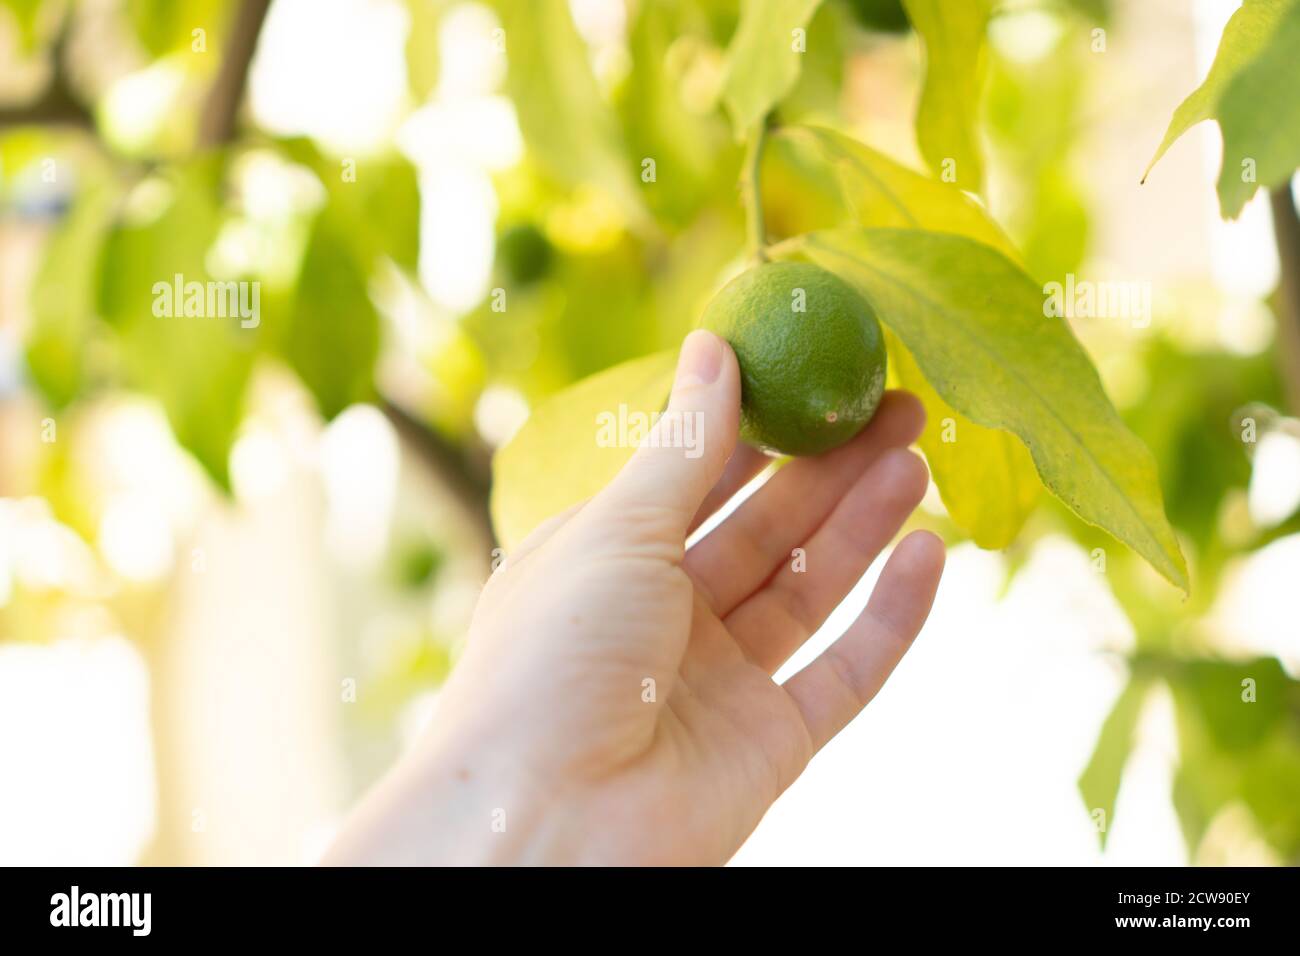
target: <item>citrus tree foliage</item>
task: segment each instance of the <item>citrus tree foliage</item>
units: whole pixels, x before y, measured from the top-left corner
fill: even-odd
[[[148,141],[123,144],[107,134],[94,91],[55,83],[26,120],[0,130],[0,199],[13,204],[51,156],[61,172],[40,207],[21,211],[50,225],[32,283],[23,346],[25,378],[52,414],[72,414],[98,396],[124,390],[157,400],[177,439],[220,488],[228,487],[228,456],[259,370],[293,377],[326,421],[357,401],[394,406],[381,370],[393,359],[415,364],[432,385],[409,413],[452,464],[465,465],[483,450],[473,413],[490,386],[509,388],[529,403],[530,418],[494,456],[490,508],[497,538],[507,552],[545,519],[595,494],[632,454],[628,441],[598,441],[598,417],[608,412],[634,423],[664,407],[678,345],[715,291],[756,255],[813,262],[859,289],[885,325],[892,382],[917,394],[929,414],[921,445],[946,511],[934,524],[949,538],[1003,550],[1013,572],[1037,536],[1068,533],[1092,556],[1137,636],[1128,683],[1105,722],[1078,787],[1103,841],[1144,708],[1157,687],[1171,688],[1181,751],[1172,797],[1192,849],[1222,809],[1245,805],[1264,837],[1284,859],[1300,860],[1300,687],[1274,659],[1222,657],[1204,619],[1233,560],[1300,528],[1300,516],[1244,532],[1225,519],[1251,479],[1239,427],[1280,418],[1284,400],[1274,357],[1191,347],[1156,334],[1134,342],[1125,358],[1160,388],[1117,409],[1094,365],[1092,342],[1046,304],[1045,282],[1080,269],[1091,238],[1090,203],[1074,165],[1095,31],[1113,26],[1106,0],[1069,0],[1035,6],[1056,25],[1050,51],[1034,62],[997,56],[991,32],[1020,5],[988,0],[651,0],[626,4],[625,42],[612,56],[579,27],[566,0],[484,0],[497,29],[491,41],[525,146],[521,162],[493,174],[499,214],[490,294],[463,314],[437,316],[435,341],[410,355],[389,309],[393,287],[418,290],[421,183],[405,155],[338,156],[319,142],[262,131],[243,106],[227,125],[208,123],[220,56],[194,54],[196,24],[213,54],[236,40],[243,0],[124,0],[120,24],[133,65],[168,64],[181,78],[175,114]],[[1214,118],[1223,130],[1222,214],[1234,218],[1258,188],[1277,189],[1300,164],[1300,0],[1245,0],[1229,23],[1205,81],[1178,106],[1149,169],[1191,125]],[[859,134],[898,104],[847,105],[855,56],[888,46],[915,66],[914,156]],[[197,282],[257,280],[262,294],[257,323],[184,321],[154,314],[155,284],[178,274]],[[440,29],[454,0],[402,0],[410,24],[404,49],[412,106],[439,95]],[[56,60],[73,3],[5,0],[3,9],[25,54]],[[268,167],[294,186],[268,208],[245,190]],[[234,235],[260,251],[247,260],[222,254]],[[995,170],[1007,184],[994,201],[986,189]]]
[[[917,140],[923,154],[933,170],[948,172],[946,180],[976,192],[980,191],[983,175],[982,153],[978,143],[977,115],[983,68],[986,29],[992,5],[991,0],[971,0],[967,3],[953,4],[937,0],[903,0],[907,15],[923,40],[926,52],[926,74],[916,119]]]
[[[742,3],[740,19],[727,51],[723,99],[733,119],[738,136],[743,138],[792,87],[800,72],[800,58],[806,50],[806,24],[821,0],[746,0]],[[805,31],[802,44],[799,31]]]
[[[1300,163],[1300,103],[1295,95],[1296,53],[1300,48],[1300,4],[1293,0],[1246,0],[1227,23],[1214,61],[1204,82],[1179,106],[1151,163],[1151,167],[1185,131],[1205,119],[1217,119],[1223,134],[1225,151],[1217,189],[1224,218],[1236,218],[1260,185],[1269,188],[1286,181]]]
[[[1241,703],[1241,681],[1266,673],[1275,700],[1295,700],[1298,686],[1271,661],[1192,660],[1170,632],[1191,605],[1204,607],[1214,592],[1224,544],[1200,516],[1212,514],[1248,465],[1229,435],[1203,459],[1168,446],[1204,440],[1192,398],[1154,455],[1138,435],[1151,435],[1117,413],[1067,320],[1045,313],[1042,280],[1034,267],[1076,267],[1087,233],[1086,212],[1065,171],[1066,149],[1025,142],[1039,130],[1020,128],[1013,109],[1056,95],[1063,144],[1078,95],[1055,77],[1017,77],[1007,65],[995,78],[995,131],[1036,162],[1025,177],[1038,186],[1018,220],[1023,250],[980,201],[987,159],[983,146],[986,34],[995,4],[901,3],[922,44],[925,70],[916,121],[917,144],[930,172],[918,172],[831,126],[836,114],[823,103],[811,108],[799,70],[817,67],[813,49],[791,55],[822,23],[844,15],[838,4],[767,4],[761,18],[745,3],[726,41],[718,103],[736,137],[753,138],[767,116],[771,134],[759,163],[762,205],[778,256],[808,259],[856,285],[888,327],[893,378],[920,396],[930,415],[920,443],[954,527],[990,549],[1012,547],[1047,492],[1081,521],[1068,526],[1093,553],[1112,557],[1108,576],[1139,632],[1140,655],[1080,781],[1081,795],[1096,820],[1109,821],[1142,708],[1158,678],[1173,687],[1187,754],[1174,796],[1190,845],[1195,848],[1212,816],[1234,800],[1246,803],[1285,854],[1297,853],[1293,810],[1279,812],[1267,799],[1278,791],[1241,768],[1252,761],[1294,761],[1300,750],[1294,713],[1247,741],[1223,737]],[[545,518],[596,491],[632,449],[600,447],[592,441],[594,414],[623,405],[647,413],[663,407],[671,381],[672,350],[610,368],[549,399],[497,456],[493,500],[498,533],[509,547]],[[1218,114],[1228,145],[1220,191],[1226,215],[1235,215],[1252,191],[1227,174],[1237,155],[1252,152],[1266,187],[1285,180],[1300,159],[1287,151],[1300,121],[1270,122],[1295,107],[1296,97],[1274,92],[1272,105],[1229,117],[1228,73],[1266,75],[1279,50],[1300,56],[1284,28],[1291,4],[1259,4],[1280,28],[1253,40],[1231,24],[1210,81],[1177,114],[1162,149],[1195,120]],[[1279,400],[1273,382],[1231,377],[1229,404]],[[1109,534],[1176,587],[1162,593],[1128,558],[1105,545]],[[1079,3],[1075,39],[1107,21],[1104,4]],[[871,4],[849,4],[851,18],[875,31],[891,29]],[[1207,674],[1219,674],[1219,705],[1200,710],[1205,691],[1192,689]],[[1242,462],[1209,480],[1186,480],[1208,460]],[[1192,358],[1157,346],[1148,358],[1155,364],[1192,362]],[[1190,575],[1180,538],[1193,544],[1200,577]],[[1300,776],[1282,764],[1273,768],[1294,784]]]
[[[918,214],[947,232],[944,212],[912,212],[908,196],[883,189],[879,193],[908,228],[896,233],[818,234],[796,239],[798,252],[859,287],[914,356],[930,389],[977,425],[1013,431],[1031,452],[1048,488],[1084,519],[1099,525],[1142,554],[1171,582],[1187,590],[1186,568],[1174,534],[1165,519],[1153,462],[1119,420],[1064,320],[1044,318],[1042,296],[1031,279],[1005,258],[987,253],[982,243],[927,238]],[[761,20],[746,7],[729,46],[723,94],[741,131],[794,81],[781,68],[737,70],[766,50],[768,63],[782,47],[781,63],[786,63],[789,45],[801,46],[810,5],[794,3],[765,8]],[[928,44],[927,89],[974,85],[986,14],[975,4],[953,24],[939,16],[937,5],[917,2],[910,15],[937,39]],[[966,185],[978,187],[980,163],[970,133],[974,120],[973,102],[950,100],[940,93],[922,97],[917,119],[922,148],[937,167],[955,154],[961,168],[971,169]],[[964,197],[955,180],[935,182],[903,170],[902,177],[927,211],[945,205],[955,211],[953,231],[974,231],[986,238],[999,235],[996,225],[970,226],[983,217]],[[836,159],[867,185],[849,193],[870,217],[871,172],[865,146],[811,130],[809,136],[842,152]],[[936,475],[960,516],[981,509],[967,506],[961,496],[1001,494],[997,486],[965,484],[958,468]],[[497,469],[496,500],[531,496],[537,474],[516,476],[502,465]],[[585,426],[574,435],[547,435],[544,441],[573,448],[575,457],[589,444]],[[548,111],[548,140],[557,135],[558,114]],[[518,441],[544,424],[536,420]],[[577,67],[565,60],[566,73]]]

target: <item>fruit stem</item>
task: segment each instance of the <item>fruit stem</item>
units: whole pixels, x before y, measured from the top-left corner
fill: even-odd
[[[802,251],[806,238],[802,235],[797,235],[768,245],[765,250],[765,259],[772,260],[781,260],[792,256]]]
[[[766,233],[761,198],[760,165],[767,129],[767,117],[765,114],[750,131],[740,177],[741,194],[747,222],[747,246],[749,254],[761,262],[766,261]]]

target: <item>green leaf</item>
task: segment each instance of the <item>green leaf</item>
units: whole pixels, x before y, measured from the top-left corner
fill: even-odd
[[[1287,182],[1300,164],[1300,97],[1297,93],[1297,74],[1300,70],[1300,2],[1293,1],[1267,45],[1256,58],[1235,76],[1224,93],[1219,105],[1219,118],[1224,140],[1224,156],[1218,187],[1222,216],[1235,219],[1260,184],[1269,189]],[[1248,167],[1254,175],[1247,177],[1245,171]]]
[[[119,333],[127,384],[161,401],[178,443],[189,450],[219,485],[228,490],[228,452],[242,416],[243,397],[256,345],[256,330],[242,327],[239,317],[186,316],[181,305],[173,303],[173,315],[154,316],[156,283],[173,285],[178,273],[185,283],[210,281],[204,262],[220,220],[218,200],[224,166],[220,156],[212,156],[175,168],[164,180],[171,197],[162,212],[148,221],[119,223],[108,237],[102,259],[99,297],[101,314]]]
[[[1238,751],[1257,746],[1287,718],[1288,709],[1298,702],[1295,685],[1276,658],[1257,658],[1239,662],[1208,660],[1189,661],[1182,667],[1178,677],[1181,688],[1190,695],[1216,746],[1224,751]],[[1252,700],[1247,700],[1245,681],[1250,681]]]
[[[1253,550],[1266,542],[1265,534],[1242,536],[1223,520],[1234,500],[1251,482],[1251,460],[1244,452],[1239,427],[1206,427],[1208,422],[1239,422],[1253,402],[1283,409],[1285,400],[1276,357],[1269,349],[1252,355],[1232,355],[1216,350],[1185,351],[1167,340],[1155,340],[1140,353],[1150,381],[1160,383],[1160,387],[1149,391],[1142,402],[1126,410],[1126,420],[1149,444],[1160,468],[1167,512],[1182,536],[1190,540],[1197,557],[1197,592],[1191,605],[1169,610],[1197,614],[1208,611],[1217,591],[1216,580],[1240,552]],[[1133,597],[1146,603],[1146,591],[1135,582],[1141,592]],[[1286,533],[1285,522],[1267,534]],[[1121,584],[1112,573],[1112,585]]]
[[[1041,485],[1029,454],[1018,438],[1003,429],[986,429],[968,420],[944,401],[925,378],[909,352],[889,334],[891,367],[900,385],[918,396],[927,411],[927,424],[919,441],[950,517],[983,548],[997,549],[1010,545],[1039,500]],[[839,171],[843,194],[861,225],[877,227],[906,227],[961,234],[988,244],[1014,260],[1018,256],[1009,239],[976,201],[954,186],[919,175],[844,135],[815,127],[792,127],[782,132],[782,138],[811,145]]]
[[[1043,55],[1031,63],[991,56],[982,113],[989,136],[996,145],[1004,188],[998,198],[999,219],[1015,237],[1028,273],[1036,277],[1055,276],[1080,272],[1088,243],[1091,204],[1079,182],[1077,156],[1088,124],[1085,99],[1097,54],[1090,51],[1094,42],[1080,20],[1064,19],[1057,39]],[[1038,15],[1025,13],[1025,22]],[[1096,19],[1086,22],[1095,29]]]
[[[414,165],[399,155],[344,159],[324,155],[310,139],[296,137],[282,140],[281,145],[287,158],[310,168],[322,182],[328,195],[328,203],[337,219],[348,223],[345,231],[359,259],[370,269],[376,256],[385,255],[407,270],[414,271],[418,266],[420,198],[418,180]]]
[[[437,85],[440,70],[439,27],[444,5],[443,0],[406,0],[406,7],[409,17],[409,26],[405,50],[409,86],[418,103],[427,100]]]
[[[97,305],[97,267],[101,249],[113,220],[119,191],[110,178],[92,175],[91,180],[81,187],[71,211],[49,240],[31,289],[33,320],[26,342],[26,361],[34,384],[56,409],[66,406],[83,391],[86,375],[86,354],[95,334]]]
[[[1290,95],[1296,60],[1300,55],[1295,22],[1300,10],[1296,0],[1246,0],[1228,21],[1206,80],[1183,101],[1174,114],[1165,135],[1144,174],[1143,181],[1171,145],[1191,127],[1207,119],[1218,118],[1225,134],[1224,164],[1218,187],[1223,215],[1234,218],[1254,190],[1256,183],[1228,183],[1242,174],[1237,162],[1244,157],[1255,157],[1258,166],[1274,170],[1278,164],[1285,165],[1288,148],[1298,145],[1295,97]],[[1300,160],[1292,149],[1284,177]],[[1276,183],[1258,174],[1256,178],[1271,185]],[[1228,127],[1234,131],[1230,150]]]
[[[715,113],[688,109],[683,101],[681,56],[669,56],[676,44],[678,52],[695,40],[700,50],[708,49],[693,31],[698,10],[692,0],[664,0],[636,5],[628,36],[631,68],[617,98],[618,111],[631,156],[655,158],[660,179],[672,187],[649,189],[643,193],[647,205],[662,220],[682,228],[695,221],[703,206],[716,203],[721,192],[734,186],[737,154],[725,121]]]
[[[847,0],[847,4],[858,23],[866,29],[890,33],[899,33],[906,32],[910,26],[900,0]]]
[[[1300,801],[1295,800],[1295,783],[1300,780],[1300,681],[1291,679],[1275,658],[1259,658],[1243,661],[1201,660],[1175,663],[1165,669],[1175,698],[1180,760],[1174,779],[1173,799],[1189,849],[1195,851],[1214,817],[1226,806],[1239,802],[1248,808],[1266,840],[1279,850],[1284,859],[1294,859],[1300,851]],[[1255,680],[1255,701],[1243,699],[1245,677]]]
[[[157,58],[180,47],[190,47],[193,40],[192,30],[201,29],[205,31],[205,47],[208,52],[217,51],[229,11],[229,0],[127,0],[127,11],[137,36],[148,53]]]
[[[905,9],[914,27],[924,40],[926,51],[926,74],[916,120],[918,144],[924,157],[936,172],[944,171],[951,160],[956,184],[977,194],[982,189],[983,167],[978,136],[978,112],[985,53],[985,31],[992,5],[991,0],[964,0],[958,4],[938,0],[904,0]]]
[[[348,232],[367,268],[372,267],[375,255],[386,255],[405,269],[413,271],[418,267],[420,199],[417,175],[414,166],[404,158],[393,157],[381,160],[358,160],[355,183],[336,181],[331,190],[331,202],[348,223]]]
[[[1101,847],[1105,848],[1109,831],[1114,819],[1115,805],[1119,790],[1123,771],[1132,750],[1135,730],[1149,687],[1149,682],[1134,677],[1124,688],[1102,726],[1092,756],[1077,782],[1084,805],[1090,813],[1100,809],[1104,811],[1104,826],[1099,832]]]
[[[1042,487],[1027,449],[1016,436],[1005,430],[984,428],[973,423],[946,403],[925,378],[915,360],[894,334],[887,332],[890,367],[900,386],[916,395],[926,409],[926,427],[918,442],[925,455],[932,475],[951,520],[984,549],[1002,549],[1011,544],[1040,499]]]
[[[944,400],[979,425],[1012,431],[1027,445],[1043,483],[1081,518],[1101,527],[1141,555],[1171,582],[1187,592],[1187,571],[1177,540],[1164,514],[1154,461],[1146,447],[1126,428],[1105,395],[1095,369],[1065,322],[1044,316],[1044,293],[1024,272],[998,252],[965,237],[910,230],[849,229],[810,234],[803,249],[811,260],[856,285],[915,357],[925,377]]]
[[[1216,775],[1218,767],[1208,766],[1202,754],[1186,751],[1186,735],[1180,735],[1180,747],[1184,748],[1172,781],[1171,798],[1185,843],[1190,853],[1195,853],[1212,819],[1231,800],[1231,794],[1221,778]]]
[[[39,36],[39,29],[42,0],[7,0],[5,5],[9,10],[15,21],[17,27],[20,50],[24,53],[30,53],[35,49]]]
[[[1067,0],[1067,4],[1076,11],[1078,15],[1090,24],[1105,26],[1111,21],[1111,9],[1110,0]]]
[[[587,182],[599,184],[618,201],[629,218],[638,223],[645,215],[632,169],[637,167],[625,153],[617,118],[609,104],[602,97],[590,65],[589,51],[572,22],[566,0],[532,0],[499,4],[508,46],[508,88],[518,113],[521,130],[533,156],[559,182],[572,187]]]
[[[794,30],[803,31],[822,0],[743,0],[739,24],[729,46],[722,98],[732,119],[736,135],[739,140],[791,90],[800,73],[803,53],[799,51]]]
[[[769,239],[775,241],[809,232],[851,224],[855,221],[833,166],[794,134],[803,127],[791,127],[776,129],[768,139],[761,161],[762,206]]]
[[[1191,127],[1214,116],[1223,93],[1239,71],[1256,57],[1266,45],[1292,0],[1246,0],[1227,22],[1214,60],[1205,81],[1185,99],[1175,112],[1163,139],[1149,164],[1143,179],[1174,142]]]
[[[536,526],[549,517],[596,494],[621,469],[635,449],[629,446],[597,443],[601,416],[661,412],[671,389],[676,359],[675,348],[620,364],[589,377],[548,398],[534,409],[528,420],[494,458],[491,511],[498,540],[507,551],[514,549]]]
[[[1013,261],[1019,261],[1019,253],[1005,233],[979,203],[955,185],[920,174],[855,140],[832,130],[814,126],[793,126],[779,131],[778,136],[814,147],[838,172],[844,197],[853,210],[856,221],[863,225],[884,228],[913,228],[964,235],[997,249]]]
[[[1278,849],[1284,859],[1294,861],[1300,858],[1300,800],[1296,800],[1297,784],[1300,779],[1300,730],[1293,719],[1287,733],[1276,733],[1241,761],[1241,798],[1259,825],[1264,838]]]
[[[373,397],[373,369],[380,346],[380,318],[368,294],[368,270],[357,260],[350,231],[350,220],[339,217],[336,209],[325,209],[315,223],[304,254],[298,285],[281,346],[283,355],[313,395],[323,416],[330,420],[349,405]]]
[[[780,99],[775,109],[776,122],[780,125],[839,115],[847,69],[854,51],[856,34],[851,25],[852,17],[839,3],[820,3],[809,20],[804,41],[806,52],[802,53],[797,80]]]

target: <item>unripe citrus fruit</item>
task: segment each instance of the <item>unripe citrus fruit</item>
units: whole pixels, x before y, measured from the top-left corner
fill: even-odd
[[[899,33],[907,31],[911,25],[900,0],[850,0],[849,5],[859,24],[870,29],[884,32]]]
[[[552,256],[551,245],[540,229],[531,223],[523,223],[508,228],[497,238],[496,257],[507,281],[516,286],[526,286],[544,277],[550,267]]]
[[[737,357],[742,383],[741,438],[768,451],[794,455],[815,455],[840,445],[855,435],[874,415],[885,387],[886,357],[882,333],[873,308],[850,286],[824,269],[805,263],[781,262],[764,264],[743,273],[720,290],[707,307],[700,324],[729,341]]]

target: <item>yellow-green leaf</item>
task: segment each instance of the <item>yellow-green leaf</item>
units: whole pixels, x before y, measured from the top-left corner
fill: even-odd
[[[1103,724],[1091,757],[1078,781],[1078,787],[1083,801],[1090,814],[1100,810],[1105,815],[1098,833],[1103,850],[1112,824],[1123,771],[1132,750],[1135,730],[1150,685],[1146,681],[1134,677],[1125,687]]]
[[[913,25],[924,41],[926,52],[926,73],[916,120],[918,145],[927,161],[936,172],[950,172],[954,178],[944,178],[974,192],[981,192],[983,175],[982,153],[978,137],[978,108],[984,68],[986,27],[992,5],[990,0],[965,0],[955,3],[944,0],[904,0],[904,6]]]
[[[807,23],[822,0],[743,0],[739,23],[727,52],[727,63],[722,98],[732,119],[737,138],[742,138],[750,128],[767,114],[777,102],[789,92],[799,75],[805,49]]]
[[[1042,488],[1029,453],[1021,441],[1007,430],[980,427],[947,404],[927,381],[912,356],[894,334],[887,332],[890,366],[900,386],[916,395],[925,407],[927,422],[919,442],[950,518],[982,548],[997,549],[1009,547],[1038,502]]]
[[[193,31],[202,30],[202,42],[205,50],[219,49],[233,4],[228,0],[127,0],[126,7],[129,18],[138,38],[149,54],[157,57],[179,48],[189,49],[198,39]]]
[[[1185,592],[1188,588],[1186,564],[1165,514],[1153,456],[1143,443],[1127,429],[1105,395],[1094,367],[1065,322],[1045,316],[1042,289],[1003,254],[965,237],[916,230],[844,229],[812,234],[805,239],[803,250],[811,260],[857,286],[908,348],[927,379],[944,400],[979,425],[1013,431],[1027,446],[1043,483],[1081,518],[1102,528],[1143,556],[1156,570]]]
[[[25,54],[30,53],[37,45],[41,23],[43,6],[48,7],[39,0],[9,0],[5,5],[14,19],[17,30],[20,50]],[[47,15],[46,20],[51,19]]]
[[[439,44],[439,31],[441,16],[443,12],[443,0],[406,0],[405,6],[409,17],[409,24],[405,49],[408,83],[417,102],[426,101],[437,85],[440,69]]]
[[[178,443],[191,453],[220,487],[229,490],[228,454],[243,413],[243,399],[256,347],[258,328],[245,326],[239,315],[216,316],[187,314],[186,295],[161,297],[180,280],[188,289],[193,282],[201,288],[213,278],[207,270],[207,253],[217,233],[221,216],[220,193],[224,175],[224,156],[213,153],[167,171],[158,186],[172,197],[161,213],[147,222],[121,221],[109,233],[102,250],[98,296],[100,314],[118,333],[127,385],[157,399],[163,407]]]
[[[101,248],[114,220],[120,189],[111,177],[93,168],[83,171],[83,182],[71,211],[51,236],[31,287],[32,325],[27,334],[26,361],[34,384],[54,407],[61,408],[76,399],[86,387],[87,356],[96,336],[97,267]]]
[[[910,354],[892,334],[887,336],[890,347],[891,367],[900,385],[917,395],[927,411],[927,425],[919,441],[951,519],[982,547],[993,549],[1005,547],[1013,541],[1040,497],[1041,485],[1028,452],[1016,436],[1004,430],[982,428],[947,404],[927,381]],[[916,228],[960,234],[983,242],[1018,262],[1017,252],[1002,230],[971,197],[954,186],[920,175],[850,138],[820,127],[792,127],[781,134],[794,142],[810,144],[839,170],[842,191],[863,226]]]
[[[1256,187],[1256,182],[1242,182],[1241,158],[1254,159],[1258,168],[1261,156],[1267,154],[1270,169],[1274,164],[1274,153],[1267,144],[1279,131],[1295,145],[1300,143],[1295,117],[1294,75],[1300,50],[1296,50],[1296,20],[1300,15],[1300,5],[1294,0],[1246,0],[1227,22],[1214,60],[1204,82],[1178,106],[1163,139],[1144,174],[1143,181],[1171,145],[1193,125],[1216,117],[1225,131],[1225,152],[1219,187],[1223,215],[1234,218]],[[1300,158],[1291,153],[1291,164],[1280,175],[1285,179]],[[1271,183],[1256,168],[1255,180]],[[1235,134],[1230,148],[1228,140],[1229,125]]]
[[[1231,80],[1219,104],[1218,117],[1223,132],[1224,156],[1217,189],[1223,216],[1235,219],[1260,185],[1270,189],[1287,182],[1300,164],[1300,39],[1300,2],[1293,1],[1265,48]]]
[[[1189,850],[1194,853],[1218,812],[1234,803],[1247,808],[1262,838],[1276,848],[1283,859],[1294,859],[1300,851],[1300,822],[1297,818],[1294,781],[1300,780],[1300,718],[1296,717],[1300,694],[1300,681],[1293,681],[1276,658],[1223,660],[1203,659],[1174,662],[1156,660],[1167,674],[1173,694],[1178,731],[1179,764],[1174,778],[1173,799]],[[1253,696],[1244,696],[1247,678]]]
[[[541,521],[597,493],[620,470],[635,449],[629,441],[603,441],[602,422],[629,421],[628,435],[634,434],[633,420],[622,416],[649,415],[662,410],[671,389],[677,350],[667,350],[617,365],[582,380],[545,400],[494,458],[491,514],[498,539],[507,551],[514,549]]]
[[[837,169],[845,199],[853,209],[856,220],[864,225],[879,227],[917,228],[964,235],[997,249],[1015,261],[1019,261],[1019,253],[1005,233],[979,203],[955,185],[937,180],[916,172],[852,138],[826,128],[811,126],[791,126],[778,134],[795,142],[810,144]]]
[[[639,220],[644,213],[632,171],[633,165],[624,152],[621,132],[615,113],[602,96],[592,71],[588,49],[574,26],[565,0],[529,0],[500,4],[508,69],[508,87],[517,109],[520,126],[532,154],[553,178],[567,185],[594,183],[611,193],[632,220]]]
[[[380,318],[369,296],[367,264],[359,263],[350,230],[356,229],[354,221],[341,215],[336,207],[327,207],[315,222],[304,253],[296,293],[288,313],[280,346],[283,355],[315,398],[322,415],[329,421],[349,405],[373,397],[373,367],[380,349]]]

